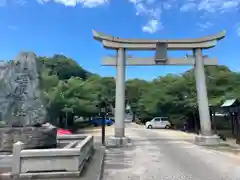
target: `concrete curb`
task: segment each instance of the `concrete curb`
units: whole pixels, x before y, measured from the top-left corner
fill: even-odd
[[[100,170],[99,177],[98,175],[97,180],[102,180],[103,179],[104,167],[104,162],[106,154],[105,150],[106,152],[106,148],[104,147],[103,146],[104,152],[103,156],[101,160]]]
[[[0,179],[3,180],[25,180],[42,179],[59,178],[74,178],[79,177],[80,172],[78,171],[76,172],[50,172],[38,174],[36,173],[22,173],[22,174],[18,176],[14,176],[10,173],[6,173],[2,174],[1,178]]]

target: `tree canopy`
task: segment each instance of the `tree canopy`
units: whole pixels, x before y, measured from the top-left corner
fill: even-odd
[[[112,77],[101,77],[86,70],[73,60],[62,55],[55,55],[52,57],[38,57],[39,61],[42,63],[41,74],[41,85],[43,96],[46,102],[49,114],[49,118],[53,123],[65,118],[65,113],[68,113],[67,119],[71,121],[74,116],[89,117],[96,115],[98,112],[97,105],[99,102],[99,96],[105,97],[112,107],[114,107],[115,91],[115,79]],[[151,81],[147,81],[139,79],[126,80],[126,99],[127,103],[131,108],[131,112],[142,120],[147,120],[155,116],[169,116],[173,119],[180,119],[186,117],[191,112],[196,111],[197,105],[196,90],[196,86],[193,69],[181,74],[169,74],[156,78]],[[220,104],[226,99],[236,97],[234,98],[239,98],[240,86],[240,73],[233,72],[228,68],[224,66],[205,66],[207,81],[209,104],[214,105]]]

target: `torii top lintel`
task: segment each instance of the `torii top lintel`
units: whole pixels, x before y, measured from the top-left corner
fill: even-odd
[[[215,35],[200,38],[188,39],[167,40],[163,40],[133,39],[127,39],[116,37],[110,35],[106,35],[103,33],[98,32],[94,30],[93,31],[93,35],[95,40],[102,42],[102,43],[105,48],[112,49],[116,49],[123,48],[131,50],[156,50],[156,44],[159,43],[166,43],[169,50],[190,50],[199,48],[202,49],[207,49],[216,46],[217,42],[218,41],[224,38],[226,34],[226,31],[223,31]]]

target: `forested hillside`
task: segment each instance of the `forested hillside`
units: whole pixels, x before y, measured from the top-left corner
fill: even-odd
[[[70,125],[72,124],[73,118],[74,116],[89,117],[97,114],[98,110],[96,106],[99,102],[99,95],[104,95],[109,99],[113,98],[115,91],[115,82],[114,78],[108,77],[103,78],[98,75],[91,73],[84,69],[73,60],[62,55],[56,55],[52,57],[40,57],[38,58],[41,63],[41,84],[42,94],[45,100],[48,109],[49,119],[51,123],[55,124],[65,121],[66,115]]]
[[[93,74],[84,69],[73,60],[62,55],[56,55],[52,57],[40,57],[37,59],[42,63],[41,74],[42,82],[41,84],[43,95],[46,101],[51,122],[55,124],[59,120],[63,120],[67,117],[70,124],[74,116],[90,117],[98,113],[98,109],[96,107],[99,101],[99,95],[106,97],[110,103],[114,106],[115,87],[115,79],[112,77],[101,77],[97,74]],[[179,75],[168,74],[167,76],[158,77],[150,82],[138,79],[128,80],[126,83],[126,98],[127,102],[131,107],[133,113],[142,120],[146,120],[155,116],[170,116],[173,121],[181,119],[195,111],[197,102],[196,97],[196,92],[194,76],[194,71],[191,70]],[[209,103],[212,105],[221,104],[225,99],[232,98],[236,98],[240,97],[240,73],[233,72],[224,66],[210,66],[205,68],[207,76],[207,80]]]

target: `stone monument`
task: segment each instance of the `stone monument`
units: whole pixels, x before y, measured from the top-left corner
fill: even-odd
[[[43,148],[56,147],[56,129],[49,126],[45,126],[47,119],[47,114],[46,109],[43,102],[41,98],[41,92],[39,87],[40,83],[39,69],[39,65],[35,54],[31,53],[23,53],[25,52],[19,54],[15,60],[1,65],[0,82],[0,120],[7,126],[0,129],[0,151],[11,151],[13,143],[17,141],[21,141],[25,144],[25,148]]]

